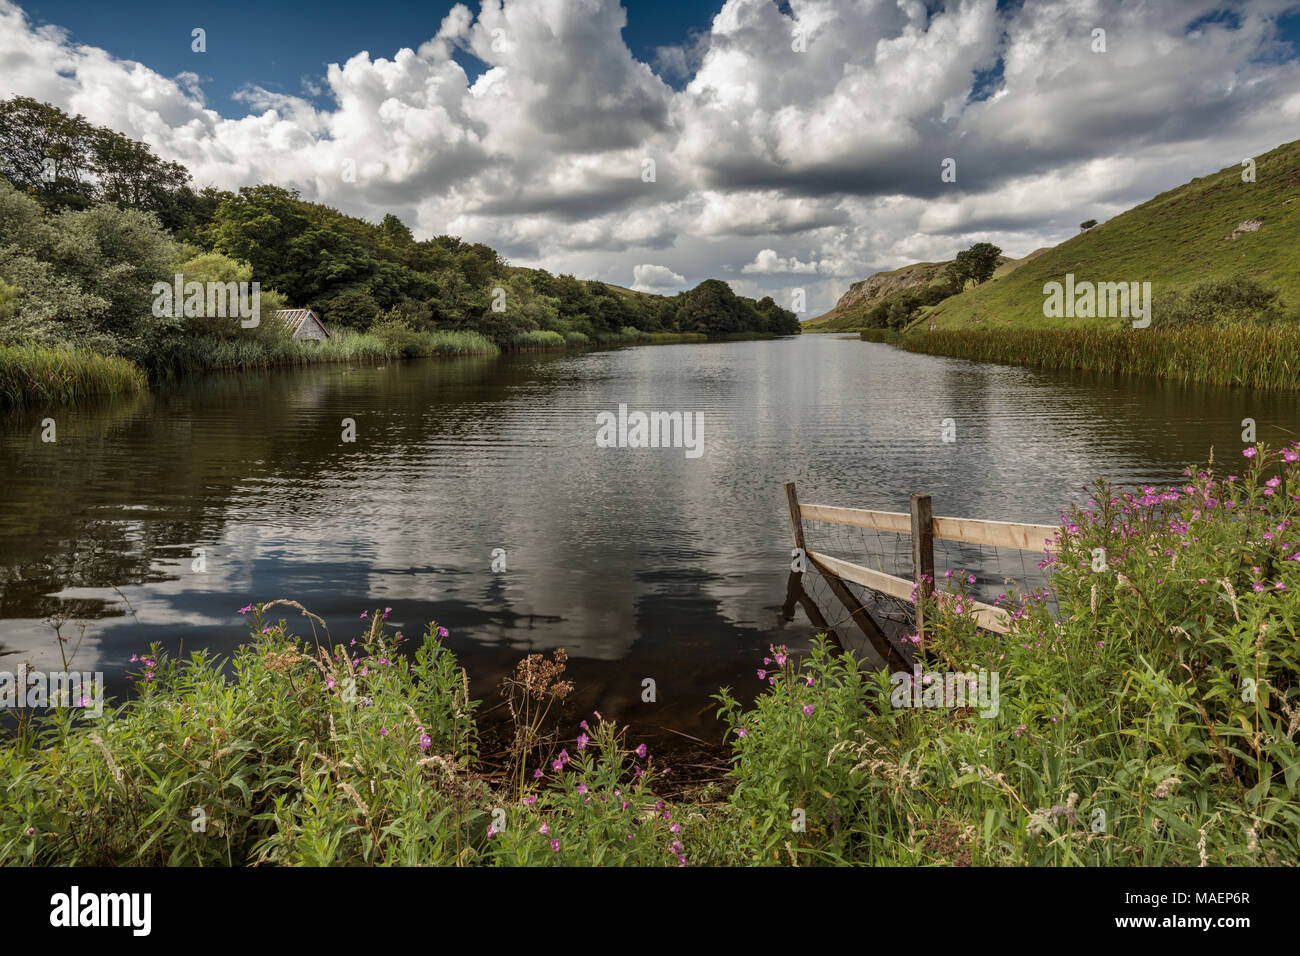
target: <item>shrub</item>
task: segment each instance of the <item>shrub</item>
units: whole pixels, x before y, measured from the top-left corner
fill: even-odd
[[[1280,293],[1243,274],[1236,274],[1227,278],[1212,278],[1201,281],[1186,292],[1165,292],[1157,296],[1152,306],[1153,323],[1164,328],[1180,328],[1192,326],[1234,327],[1245,325],[1266,325],[1278,323],[1283,317]]]
[[[90,724],[69,708],[51,712],[31,749],[10,742],[0,748],[0,863],[96,865],[241,865],[257,862],[300,864],[454,862],[469,852],[468,834],[481,793],[459,762],[472,751],[472,711],[463,676],[431,627],[412,662],[396,650],[378,615],[358,647],[312,648],[289,636],[284,621],[271,625],[264,616],[278,601],[249,609],[254,641],[238,650],[231,662],[235,680],[226,680],[221,662],[200,651],[179,662],[153,649],[138,657],[138,696]]]

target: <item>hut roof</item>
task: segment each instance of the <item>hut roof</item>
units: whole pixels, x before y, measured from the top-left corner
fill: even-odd
[[[285,324],[291,335],[296,335],[309,316],[319,325],[327,337],[332,337],[332,335],[317,315],[310,309],[286,309],[277,310],[276,314]]]

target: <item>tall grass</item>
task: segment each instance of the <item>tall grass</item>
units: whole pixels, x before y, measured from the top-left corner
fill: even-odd
[[[896,343],[900,341],[902,337],[899,331],[892,329],[879,328],[881,329],[865,329],[859,330],[859,340],[878,343]]]
[[[496,355],[501,351],[491,340],[477,332],[440,330],[428,332],[410,332],[399,338],[347,331],[342,331],[319,343],[273,339],[247,339],[213,336],[193,336],[158,344],[150,355],[151,371],[161,376],[209,370],[249,369],[340,362],[379,362],[405,357]]]
[[[530,330],[516,335],[511,343],[511,348],[520,351],[541,351],[562,350],[567,348],[569,344],[565,336],[557,332],[549,330]]]
[[[66,346],[0,345],[0,406],[21,407],[40,405],[72,404],[115,396],[138,394],[146,388],[147,380],[144,372],[127,359],[107,356]]]
[[[650,339],[653,344],[701,343],[709,341],[708,336],[702,333],[694,332],[655,332],[650,334]]]
[[[1300,388],[1300,323],[1282,323],[1266,327],[1248,326],[1217,328],[1198,326],[1173,329],[1042,329],[938,330],[906,336],[900,346],[913,352],[1052,369],[1073,369],[1152,376],[1179,382],[1242,386],[1264,390],[1292,390]]]

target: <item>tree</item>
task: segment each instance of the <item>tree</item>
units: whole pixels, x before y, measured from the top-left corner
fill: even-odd
[[[1080,229],[1085,231],[1090,229],[1094,227],[1098,224],[1098,221],[1094,219],[1090,219],[1080,224]]]
[[[399,248],[411,245],[414,241],[411,230],[395,215],[389,213],[384,216],[379,228],[382,238],[390,244]]]
[[[977,285],[991,278],[997,267],[1003,250],[988,242],[974,243],[969,249],[959,252],[945,270],[945,276],[951,284],[954,292],[963,291],[968,281]]]
[[[189,173],[181,164],[158,159],[147,145],[128,138],[110,128],[93,126],[81,116],[71,116],[55,107],[24,96],[0,101],[0,173],[51,209],[84,209],[96,202],[111,202],[121,207],[157,212],[170,229],[184,224],[173,219],[179,192],[188,191]]]

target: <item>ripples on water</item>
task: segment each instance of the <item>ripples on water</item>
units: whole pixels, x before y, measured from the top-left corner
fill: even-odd
[[[152,641],[227,651],[245,637],[236,607],[290,596],[326,619],[334,637],[352,637],[362,609],[392,605],[391,621],[412,632],[433,618],[452,629],[451,641],[484,697],[522,652],[566,646],[581,694],[576,706],[597,706],[654,724],[690,729],[720,684],[753,690],[755,661],[772,641],[805,647],[813,630],[804,616],[782,620],[790,548],[782,482],[797,480],[802,500],[902,512],[912,491],[929,491],[937,514],[1050,523],[1098,475],[1126,484],[1169,482],[1215,447],[1218,460],[1239,454],[1242,418],[1255,417],[1262,441],[1291,440],[1297,431],[1295,398],[1097,376],[1054,374],[904,353],[883,345],[813,335],[785,341],[639,347],[614,351],[330,367],[201,377],[132,403],[58,415],[59,442],[39,442],[41,411],[0,421],[0,663],[28,658],[44,668],[58,662],[42,618],[57,611],[91,621],[77,665],[119,679],[130,655]],[[681,450],[596,448],[596,414],[622,404],[632,409],[704,413],[704,456],[688,461]],[[643,677],[658,681],[658,704],[639,703]],[[506,548],[508,572],[490,571],[493,548]],[[341,443],[341,419],[356,420],[357,442]],[[120,586],[140,620],[128,616],[110,585]],[[956,443],[940,441],[945,418],[956,422]],[[198,548],[205,550],[205,573],[190,568]]]

